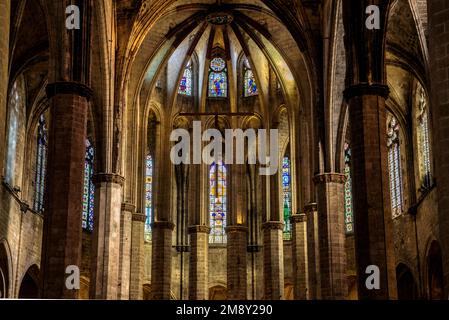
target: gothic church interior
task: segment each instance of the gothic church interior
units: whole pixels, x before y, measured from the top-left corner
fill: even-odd
[[[149,300],[347,300],[446,299],[449,293],[449,34],[444,32],[449,1],[403,0],[47,0],[2,0],[0,7],[0,287],[0,298],[43,298]],[[253,129],[278,129],[277,173],[271,176],[259,175],[259,164],[251,163],[246,152],[244,164],[212,163],[172,164],[170,135],[176,128],[190,132],[199,120],[202,130]],[[375,4],[380,28],[368,29],[366,7]],[[79,270],[79,288],[66,287],[69,266]],[[380,287],[370,289],[366,280],[373,265]],[[79,12],[79,28],[67,28],[68,18]],[[80,11],[66,10],[72,4]]]

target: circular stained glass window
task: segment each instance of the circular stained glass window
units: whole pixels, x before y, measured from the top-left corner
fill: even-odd
[[[210,65],[212,70],[216,72],[222,72],[226,65],[225,61],[221,58],[218,57],[213,59],[212,60]]]

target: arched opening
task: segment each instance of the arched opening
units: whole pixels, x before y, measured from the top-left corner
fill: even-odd
[[[438,243],[435,240],[431,245],[428,255],[427,260],[427,267],[428,295],[429,300],[440,300],[444,299],[443,294],[444,290],[443,281],[443,275],[442,260],[441,249]]]
[[[294,287],[292,283],[285,283],[284,288],[284,299],[287,300],[294,300]]]
[[[28,270],[22,280],[19,292],[19,299],[33,299],[38,298],[39,294],[38,283],[39,283],[38,278],[39,280],[39,269],[36,265],[32,265]]]
[[[9,282],[9,274],[8,261],[8,257],[7,252],[5,247],[2,243],[0,246],[0,298],[8,298]]]
[[[414,300],[418,298],[418,291],[416,283],[412,273],[410,269],[405,265],[401,263],[397,266],[396,271],[398,298],[400,300]]]
[[[151,300],[151,285],[149,284],[144,284],[143,287],[143,300]]]
[[[227,291],[226,287],[219,285],[212,287],[209,290],[209,300],[227,300]]]

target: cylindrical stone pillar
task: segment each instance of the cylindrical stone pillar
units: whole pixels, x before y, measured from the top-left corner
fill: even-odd
[[[347,295],[346,262],[345,237],[344,210],[344,190],[345,176],[340,174],[330,173],[315,176],[314,181],[316,187],[318,216],[318,235],[319,239],[321,295],[322,299],[335,299],[339,300],[346,299]]]
[[[306,300],[308,297],[308,274],[307,251],[307,214],[296,214],[291,216],[292,230],[292,257],[293,267],[294,289],[294,296],[296,300]]]
[[[208,256],[209,238],[210,228],[206,226],[197,225],[195,226],[190,226],[188,231],[190,235],[190,249],[191,247],[190,256],[189,281],[189,300],[208,300]]]
[[[312,203],[305,206],[304,210],[306,214],[307,218],[307,249],[308,271],[309,278],[308,281],[308,291],[309,299],[314,300],[321,299],[321,289],[319,255],[318,221],[317,207],[316,203]]]
[[[247,238],[248,228],[244,226],[236,225],[226,227],[227,237],[227,276],[228,298],[230,300],[247,300]]]
[[[284,223],[277,221],[269,221],[262,224],[263,232],[264,269],[265,299],[270,300],[280,300],[284,299],[284,279],[283,234]]]
[[[47,173],[47,183],[45,191],[45,208],[43,238],[41,268],[41,297],[46,298],[65,298],[69,299],[78,298],[79,290],[73,290],[66,287],[66,270],[68,266],[76,266],[80,268],[81,261],[82,217],[83,178],[85,159],[85,147],[88,101],[93,92],[83,84],[71,82],[58,82],[47,85],[47,96],[50,101],[50,110],[52,118],[50,126]]]
[[[391,204],[389,185],[386,126],[386,114],[385,101],[389,94],[388,86],[377,84],[364,84],[352,85],[345,90],[345,97],[348,102],[351,127],[351,137],[353,196],[354,210],[356,254],[358,281],[358,293],[360,299],[384,300],[397,298],[396,271],[392,231]],[[379,268],[380,284],[380,290],[370,290],[366,285],[366,271],[369,266],[375,266]]]
[[[132,216],[132,224],[131,247],[131,254],[130,277],[129,298],[132,300],[143,300],[143,282],[144,248],[144,233],[146,217],[145,214],[139,213],[134,213]]]
[[[109,173],[100,173],[93,176],[93,182],[95,185],[95,209],[94,228],[92,244],[93,248],[91,274],[90,297],[93,299],[118,299],[119,292],[118,288],[120,257],[120,236],[122,193],[122,187],[125,179],[120,175]]]
[[[174,228],[174,224],[172,222],[164,221],[157,221],[152,224],[152,271],[151,275],[152,291],[151,293],[154,300],[170,300],[171,296],[171,284],[172,262],[172,236]]]
[[[132,216],[135,211],[135,206],[131,204],[127,203],[123,203],[122,206],[120,225],[120,253],[119,260],[120,258],[119,269],[119,293],[118,298],[124,300],[129,300],[130,284],[131,251],[132,231]]]

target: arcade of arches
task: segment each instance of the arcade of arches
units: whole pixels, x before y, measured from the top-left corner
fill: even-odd
[[[161,299],[300,299],[445,299],[449,293],[449,152],[449,0],[328,0],[314,1],[292,0],[2,0],[0,4],[0,201],[0,298]],[[259,176],[259,166],[248,163],[231,165],[218,161],[208,164],[172,164],[170,135],[173,129],[193,130],[194,121],[201,121],[202,129],[279,129],[279,170],[272,176]],[[365,26],[367,5],[379,5],[381,29],[368,30]],[[66,7],[74,3],[80,8],[80,30],[66,29]],[[71,290],[65,286],[67,265],[80,269],[80,290]],[[365,285],[367,266],[378,266],[380,289],[371,291]]]

